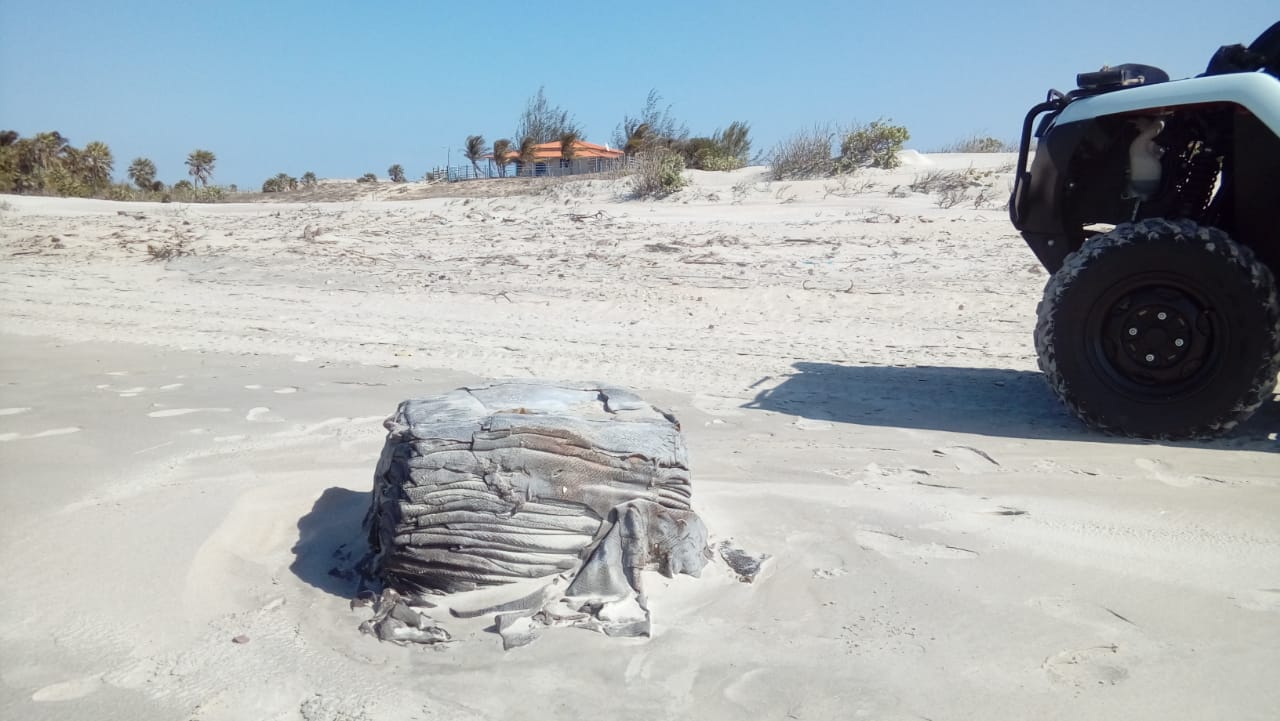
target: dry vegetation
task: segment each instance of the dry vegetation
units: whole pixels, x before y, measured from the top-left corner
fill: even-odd
[[[906,128],[883,118],[867,123],[855,123],[843,128],[836,128],[830,124],[818,124],[789,136],[775,147],[770,158],[770,177],[775,180],[798,180],[853,173],[864,167],[891,169],[898,165],[897,156],[910,135]],[[839,139],[839,152],[833,156],[833,144]]]
[[[681,154],[659,146],[639,154],[633,175],[632,193],[635,198],[663,197],[683,188],[688,182],[684,176],[685,162]]]
[[[951,208],[970,201],[975,209],[993,209],[1002,206],[1002,196],[995,190],[996,177],[1012,170],[1012,166],[1003,166],[998,168],[979,170],[972,167],[964,170],[940,170],[930,171],[916,177],[906,189],[918,193],[933,194],[937,196],[935,203],[940,208]]]
[[[932,151],[936,153],[994,153],[1017,152],[1018,148],[1017,144],[1011,141],[1001,140],[991,136],[979,133],[973,133],[968,136]]]

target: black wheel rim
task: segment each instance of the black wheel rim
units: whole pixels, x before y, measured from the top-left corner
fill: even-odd
[[[1150,273],[1131,277],[1113,286],[1092,305],[1087,321],[1085,337],[1087,356],[1100,377],[1119,393],[1139,401],[1176,401],[1201,389],[1215,374],[1229,341],[1227,328],[1212,298],[1193,282],[1182,276],[1169,273]]]

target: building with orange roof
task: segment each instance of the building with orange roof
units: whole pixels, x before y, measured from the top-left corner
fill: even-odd
[[[518,150],[514,148],[506,154],[505,158],[499,159],[490,154],[484,157],[497,165],[516,164],[516,175],[555,175],[600,172],[611,168],[624,157],[623,151],[577,139],[573,143],[572,160],[565,160],[562,145],[558,140],[535,145],[536,164],[531,174],[519,158]]]

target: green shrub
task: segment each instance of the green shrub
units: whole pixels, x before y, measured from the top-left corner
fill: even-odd
[[[221,186],[209,186],[197,187],[187,180],[181,180],[173,185],[166,197],[175,202],[213,203],[225,200],[227,193],[226,189]],[[164,200],[161,202],[170,202]]]
[[[61,164],[50,167],[43,176],[44,191],[65,197],[87,197],[92,194],[91,188],[65,167]]]
[[[711,137],[693,137],[673,145],[673,149],[681,153],[686,163],[686,167],[697,168],[696,160],[700,153],[716,151],[716,143]]]
[[[214,203],[224,201],[226,194],[226,190],[221,186],[206,186],[195,189],[191,199],[193,202],[204,203]]]
[[[840,154],[836,168],[838,172],[849,172],[860,167],[871,167],[889,169],[896,168],[899,163],[897,156],[903,145],[910,137],[907,129],[883,119],[879,119],[868,124],[855,124],[845,133],[841,143]]]
[[[105,195],[107,199],[119,201],[126,201],[135,199],[135,191],[134,187],[126,183],[114,183],[106,188]]]
[[[683,174],[685,167],[684,158],[679,154],[665,147],[660,146],[653,149],[640,153],[634,176],[633,195],[638,198],[653,197],[662,197],[683,188],[688,182]]]
[[[737,170],[745,165],[739,158],[726,154],[721,147],[701,149],[695,156],[691,167],[709,171],[728,171]]]
[[[371,172],[365,174],[356,180],[357,183],[377,183],[377,176]]]
[[[282,172],[262,183],[262,193],[291,191],[298,189],[298,180],[286,173]]]
[[[718,130],[710,137],[700,136],[673,143],[672,147],[680,152],[688,168],[715,171],[723,171],[734,170],[745,166],[750,152],[749,127],[746,123],[736,121],[724,130]]]

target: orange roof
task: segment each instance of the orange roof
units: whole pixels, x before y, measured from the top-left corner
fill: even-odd
[[[602,158],[609,159],[618,158],[624,155],[623,151],[609,148],[605,146],[579,140],[574,142],[574,157],[578,159],[585,158]],[[536,145],[536,158],[540,160],[549,159],[557,159],[562,157],[562,146],[558,140]],[[506,154],[506,162],[515,162],[519,157],[518,149],[514,148]],[[484,156],[488,158],[493,158],[492,154]]]

